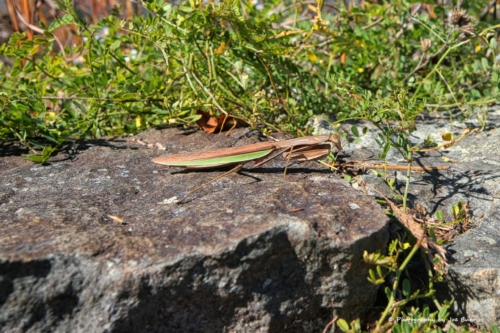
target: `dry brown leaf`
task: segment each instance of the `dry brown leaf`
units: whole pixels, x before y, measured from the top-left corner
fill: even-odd
[[[107,215],[108,217],[116,222],[120,223],[121,224],[125,224],[123,219],[120,218],[116,216],[112,215]]]
[[[197,110],[197,114],[201,115],[201,118],[196,122],[205,132],[209,133],[213,133],[219,131],[229,130],[229,133],[233,129],[238,127],[242,127],[247,125],[243,120],[221,114],[218,118],[210,115],[210,113],[205,111]]]

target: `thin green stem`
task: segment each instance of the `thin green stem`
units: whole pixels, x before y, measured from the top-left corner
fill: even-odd
[[[427,107],[438,108],[455,108],[459,106],[468,105],[479,105],[490,104],[498,102],[498,98],[489,98],[491,99],[478,100],[474,101],[462,102],[458,102],[450,104],[426,104]]]
[[[442,74],[440,70],[436,69],[436,72],[444,83],[448,89],[449,92],[453,98],[456,104],[458,104],[458,102],[456,98],[455,94],[445,78]]]
[[[422,242],[424,238],[421,238],[413,247],[412,249],[401,265],[395,272],[396,276],[392,285],[392,289],[389,296],[388,303],[381,316],[377,323],[376,328],[373,332],[380,332],[380,330],[387,318],[391,312],[394,317],[399,311],[399,307],[395,306],[397,302],[395,301],[397,289],[401,278],[401,274],[402,274],[412,258],[419,249]]]
[[[437,38],[441,40],[444,43],[446,43],[446,40],[445,40],[437,33],[426,24],[422,21],[414,17],[410,18],[420,24],[430,32]]]
[[[193,67],[193,69],[191,69],[191,74],[199,85],[212,100],[214,104],[219,110],[220,111],[226,115],[228,115],[228,112],[222,108],[223,107],[219,104],[214,96],[202,82],[198,77],[195,72]]]
[[[257,51],[255,54],[261,63],[264,67],[268,75],[270,81],[273,87],[273,89],[277,98],[279,102],[283,107],[289,118],[293,123],[296,128],[297,126],[295,117],[293,117],[287,106],[287,102],[283,101],[280,96],[279,92],[272,75],[267,65]]]
[[[58,78],[53,76],[49,73],[42,67],[37,64],[34,60],[28,57],[29,58],[25,58],[30,62],[43,73],[52,79],[58,82],[63,85],[65,83]]]
[[[450,52],[456,48],[457,48],[469,42],[469,40],[465,40],[467,41],[460,42],[448,48],[443,54],[431,71],[427,74],[425,78],[421,80],[414,94],[413,93],[414,98],[417,98],[419,90],[420,90],[423,85],[435,71],[439,68],[441,63],[445,60]]]
[[[189,76],[190,75],[186,75],[186,78],[191,89],[195,95],[196,96],[198,95],[197,91],[194,86],[194,85]],[[189,73],[191,70],[191,69],[189,70],[187,69],[183,58],[181,56],[181,61],[183,68],[183,69],[185,73]],[[193,54],[191,54],[190,57],[190,64],[192,59]]]

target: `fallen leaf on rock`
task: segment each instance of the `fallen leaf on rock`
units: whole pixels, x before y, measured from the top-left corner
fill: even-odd
[[[242,127],[247,125],[243,120],[222,114],[219,117],[211,116],[209,112],[202,111],[197,109],[197,114],[201,115],[201,118],[196,122],[205,132],[209,133],[213,133],[217,131],[221,131],[228,130],[228,135],[231,130],[238,127]]]
[[[125,221],[124,220],[116,216],[112,215],[107,215],[108,217],[116,222],[120,223],[121,224],[127,224],[123,222]]]

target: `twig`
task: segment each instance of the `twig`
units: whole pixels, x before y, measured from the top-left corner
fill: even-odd
[[[376,25],[384,19],[384,17],[381,17],[372,23],[362,27],[363,30],[366,30]]]
[[[480,130],[476,128],[476,129],[471,130],[470,128],[467,128],[461,135],[461,136],[456,139],[452,139],[452,140],[438,146],[426,149],[422,149],[418,151],[423,152],[428,152],[430,151],[442,149],[442,148],[447,149],[451,147],[456,143],[463,139],[466,136],[471,133],[477,132]]]
[[[381,169],[402,170],[407,170],[409,166],[397,165],[390,165],[375,163],[370,163],[366,164],[366,163],[361,162],[359,163],[344,163],[324,164],[330,167],[352,167],[370,169]],[[428,171],[445,170],[450,168],[450,166],[412,166],[410,171]]]
[[[93,97],[72,97],[68,96],[66,97],[52,96],[44,96],[40,98],[46,100],[89,100],[104,101],[125,102],[160,102],[165,100],[163,98],[151,99],[123,99],[123,100],[111,98]]]
[[[20,31],[19,23],[18,23],[17,19],[17,15],[15,7],[14,0],[6,0],[6,4],[8,9],[9,15],[11,19],[13,31]]]
[[[27,26],[27,36],[29,40],[33,40],[33,30],[30,29],[31,21],[32,14],[35,14],[30,11],[30,7],[28,1],[29,0],[24,0],[23,2],[24,12],[26,16],[25,23]],[[19,12],[18,15],[23,18],[21,19],[24,20],[24,18]]]
[[[329,327],[333,325],[334,325],[335,322],[338,318],[338,316],[335,316],[325,327],[322,332],[322,333],[326,333]],[[335,326],[333,326],[333,333],[335,330]]]

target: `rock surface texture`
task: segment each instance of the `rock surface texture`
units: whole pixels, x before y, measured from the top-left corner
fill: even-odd
[[[130,138],[74,145],[73,154],[55,156],[47,166],[34,165],[6,149],[0,163],[0,332],[319,332],[336,315],[349,319],[359,318],[376,297],[376,288],[366,280],[368,267],[362,261],[363,250],[373,251],[385,248],[388,235],[386,217],[373,199],[353,190],[349,185],[315,163],[290,166],[286,181],[282,175],[284,161],[273,161],[263,167],[244,170],[211,184],[180,205],[172,203],[195,187],[218,175],[222,172],[191,172],[166,168],[149,162],[153,157],[180,152],[253,143],[260,138],[239,129],[228,137],[170,129],[148,131],[138,136],[143,142],[164,144],[168,150],[149,149]]]
[[[500,107],[490,109],[486,114],[484,110],[475,110],[488,118],[489,122],[482,132],[470,134],[449,149],[416,155],[414,165],[434,166],[439,165],[450,165],[448,170],[412,173],[410,196],[411,203],[423,205],[432,215],[439,209],[443,212],[447,221],[451,221],[450,210],[451,206],[461,201],[468,203],[472,213],[473,229],[457,237],[447,247],[451,255],[451,261],[447,271],[447,282],[440,294],[441,299],[455,299],[453,318],[465,324],[470,323],[485,327],[500,323],[500,144],[500,131],[496,128],[500,122]],[[419,144],[429,136],[438,144],[444,143],[440,135],[451,131],[458,138],[466,128],[481,128],[475,116],[466,121],[459,121],[460,113],[454,113],[452,122],[448,116],[440,118],[432,115],[426,115],[424,119],[417,119],[417,130],[412,133],[413,144]],[[345,155],[352,159],[358,160],[375,159],[380,149],[376,143],[377,133],[370,124],[344,124],[344,130],[350,131],[350,125],[366,126],[372,129],[360,141],[347,144],[345,148]],[[394,194],[381,178],[368,173],[362,178],[390,197]],[[406,171],[391,171],[389,176],[396,178],[395,186],[402,194],[406,179]],[[388,163],[404,164],[401,155],[392,150],[388,154]],[[328,130],[328,123],[315,120],[318,124]],[[443,157],[450,159],[450,163],[443,162]]]

